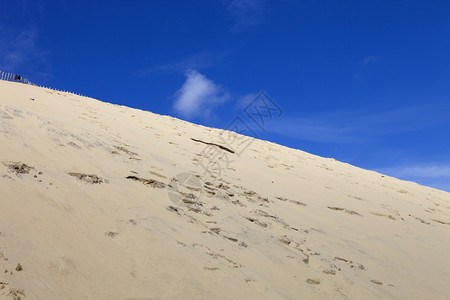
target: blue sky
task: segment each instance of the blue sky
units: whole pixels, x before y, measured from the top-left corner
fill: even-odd
[[[238,0],[203,0],[161,1],[157,0],[83,1],[2,0],[0,4],[0,70],[14,72],[42,85],[84,94],[102,100],[168,115],[210,126],[224,128],[237,116],[245,117],[244,108],[263,89],[284,112],[281,116],[270,121],[264,129],[252,127],[260,138],[398,177],[450,191],[450,1],[408,1]]]

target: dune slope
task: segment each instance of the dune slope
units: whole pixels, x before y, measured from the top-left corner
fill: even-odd
[[[22,84],[0,81],[0,299],[204,299],[208,298],[359,299],[391,298],[410,299],[449,299],[450,294],[450,194],[355,167],[335,160],[193,124],[170,117],[101,102],[93,99]],[[249,144],[243,153],[232,153],[226,143],[231,137]]]

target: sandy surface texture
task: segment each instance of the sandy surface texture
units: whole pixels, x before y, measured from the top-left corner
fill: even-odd
[[[170,117],[102,102],[93,99],[22,84],[0,81],[0,299],[320,299],[450,299],[450,194],[362,169],[328,158],[324,158],[271,143],[189,123]]]

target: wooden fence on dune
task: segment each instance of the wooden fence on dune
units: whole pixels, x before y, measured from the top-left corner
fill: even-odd
[[[47,87],[32,83],[27,79],[19,75],[13,73],[5,72],[0,70],[0,80],[16,82],[37,86],[55,91],[69,93],[80,96],[82,96],[86,97],[85,95],[77,93],[67,91],[63,90],[59,90],[54,88]]]
[[[0,70],[0,79],[2,80],[9,81],[20,82],[26,84],[35,85],[32,83],[27,79],[19,75],[12,73],[4,72]]]

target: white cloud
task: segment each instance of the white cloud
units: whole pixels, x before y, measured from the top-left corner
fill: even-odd
[[[218,105],[230,99],[228,93],[224,92],[223,88],[218,85],[195,70],[190,71],[186,72],[186,80],[183,85],[175,94],[174,110],[181,115],[190,119],[196,117],[209,117],[213,109]]]

